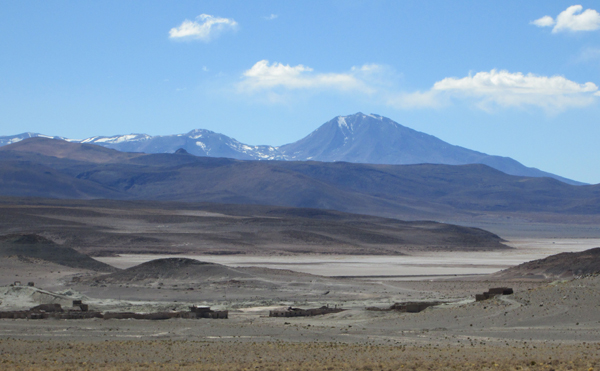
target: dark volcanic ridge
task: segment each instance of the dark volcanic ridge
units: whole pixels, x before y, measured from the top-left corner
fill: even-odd
[[[100,262],[86,255],[79,252],[72,248],[59,245],[44,237],[36,234],[11,234],[0,236],[0,257],[4,257],[15,256],[24,258],[34,259],[29,261],[35,263],[35,259],[46,261],[68,267],[84,269],[105,272],[115,272],[117,269],[109,265]]]
[[[567,252],[549,256],[549,257],[524,263],[517,266],[506,269],[492,275],[493,277],[505,279],[532,278],[554,279],[561,278],[571,278],[580,276],[595,275],[600,273],[600,247],[591,249],[580,252]]]
[[[464,251],[508,249],[501,237],[481,229],[427,221],[408,221],[327,210],[270,206],[136,201],[9,199],[0,199],[0,232],[42,233],[67,246],[92,256],[108,256],[116,254],[206,254],[217,255],[246,254],[289,255],[309,253],[355,255],[399,255],[416,251]]]
[[[202,262],[197,260],[185,258],[166,258],[149,261],[133,267],[98,278],[95,281],[103,283],[138,283],[147,281],[151,282],[156,281],[170,280],[177,281],[203,281],[209,279],[218,279],[230,276],[237,277],[242,274],[235,270],[219,264],[214,263]]]

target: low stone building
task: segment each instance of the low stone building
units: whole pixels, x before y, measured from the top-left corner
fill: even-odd
[[[25,311],[10,311],[0,312],[0,319],[82,319],[93,318],[116,319],[130,319],[161,320],[173,318],[179,318],[194,319],[203,318],[224,319],[228,319],[228,311],[215,311],[210,309],[210,307],[190,307],[190,311],[155,312],[151,313],[119,312],[109,312],[103,313],[95,311],[90,311],[88,305],[81,302],[81,300],[74,300],[72,309],[64,310],[60,304],[42,304]]]
[[[512,288],[504,287],[498,287],[496,288],[492,288],[482,294],[476,294],[475,299],[477,300],[475,301],[480,301],[487,300],[499,295],[510,295],[514,293],[513,289]]]
[[[341,308],[332,308],[324,306],[320,308],[309,309],[305,309],[295,308],[291,307],[273,310],[269,312],[269,317],[301,317],[321,315],[332,313],[337,313],[345,310]]]

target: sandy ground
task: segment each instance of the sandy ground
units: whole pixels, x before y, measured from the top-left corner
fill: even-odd
[[[175,341],[167,340],[91,342],[56,341],[49,342],[10,340],[0,340],[0,361],[3,369],[8,370],[214,370],[361,370],[365,371],[382,370],[593,370],[597,369],[599,347],[595,344],[534,345],[524,342],[495,345],[475,343],[450,346],[441,346],[434,344],[425,344],[417,346],[393,346],[328,343],[299,343],[277,342],[250,343]]]
[[[91,274],[93,272],[64,266],[41,260],[25,258],[14,257],[4,257],[0,258],[0,286],[7,286],[17,281],[26,286],[30,281],[38,285],[42,284],[52,288],[63,288],[62,280],[66,277],[81,274]]]
[[[249,277],[214,276],[200,282],[194,280],[93,284],[85,280],[91,273],[69,271],[53,265],[28,262],[13,258],[0,260],[0,282],[10,282],[15,277],[36,281],[36,288],[3,286],[0,290],[0,310],[27,308],[41,302],[57,302],[67,306],[72,299],[82,299],[96,310],[146,311],[175,309],[182,310],[195,303],[229,310],[229,320],[175,319],[160,321],[134,320],[0,320],[0,369],[168,369],[203,369],[226,370],[259,369],[282,370],[346,369],[350,370],[411,369],[594,370],[600,367],[600,276],[583,277],[569,281],[488,281],[487,277],[428,279],[423,277],[403,278],[345,278],[323,277],[284,271],[254,269]],[[422,255],[416,257],[422,273],[434,274],[443,264],[465,269],[477,265],[510,265],[564,251],[579,251],[600,245],[598,240],[531,240],[512,241],[517,249],[497,255],[477,256],[470,252],[464,259]],[[370,276],[384,275],[382,266],[395,264],[370,257],[341,257],[342,264],[334,265],[337,257],[305,256],[284,268],[310,267],[313,262],[323,259],[317,269],[338,269],[345,276],[357,276],[357,261],[363,263]],[[289,305],[306,308],[328,305],[346,308],[344,312],[314,317],[268,318],[269,310]],[[366,310],[372,306],[386,308],[396,301],[440,300],[447,303],[418,313]],[[473,301],[474,295],[496,286],[514,287],[515,294],[480,302]],[[259,265],[260,261],[253,257],[254,261],[241,261],[249,265]],[[73,277],[85,278],[73,282]]]
[[[371,296],[359,301],[360,293],[347,295],[347,300],[330,300],[328,304],[343,306],[347,311],[323,316],[291,318],[269,318],[268,311],[283,304],[275,301],[269,303],[247,297],[246,306],[238,307],[231,302],[221,302],[230,312],[229,320],[180,320],[154,321],[132,320],[1,320],[0,338],[41,339],[67,338],[72,340],[93,338],[98,340],[167,338],[172,339],[206,341],[212,339],[262,341],[335,341],[347,343],[416,344],[431,342],[450,344],[478,341],[487,342],[500,342],[507,340],[546,342],[596,342],[600,337],[600,277],[596,276],[564,282],[531,285],[523,283],[514,286],[515,294],[475,303],[466,293],[486,284],[460,281],[432,282],[402,282],[395,288],[402,288],[411,293],[413,301],[455,296],[448,304],[428,309],[420,313],[405,313],[367,310],[366,306],[377,300]],[[129,300],[103,300],[82,296],[95,309],[124,309]],[[4,291],[0,295],[4,298],[28,294]],[[78,292],[62,292],[68,298],[82,298]],[[154,302],[156,308],[165,309],[167,302]],[[143,303],[138,302],[139,308],[153,304],[149,300]],[[180,305],[171,301],[173,307]]]
[[[228,320],[189,320],[179,319],[160,321],[128,320],[1,320],[0,335],[0,365],[7,370],[120,369],[284,370],[396,370],[401,369],[424,370],[441,369],[482,370],[595,370],[600,366],[600,311],[600,277],[588,277],[571,281],[542,285],[529,290],[521,288],[513,295],[480,302],[464,301],[418,313],[376,312],[355,308],[340,313],[308,318],[270,318],[266,316],[269,307],[255,307],[232,311]],[[417,281],[409,283],[416,289],[435,291],[458,291],[469,283],[448,281],[441,283]]]

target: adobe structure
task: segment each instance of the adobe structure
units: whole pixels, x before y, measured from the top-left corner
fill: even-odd
[[[0,312],[0,319],[83,319],[92,318],[115,319],[135,319],[160,320],[174,318],[197,319],[201,318],[224,319],[228,319],[228,311],[215,311],[207,307],[192,306],[189,311],[156,312],[152,313],[118,312],[109,312],[103,313],[96,311],[89,311],[89,306],[81,302],[81,300],[74,300],[71,308],[64,310],[60,304],[42,304],[28,310],[20,311],[10,311]]]
[[[106,312],[103,316],[104,319],[136,319],[159,320],[163,320],[173,318],[196,319],[202,318],[221,319],[228,319],[228,311],[215,311],[210,309],[210,307],[198,306],[192,306],[189,311],[178,311],[162,312],[146,313],[124,312]]]
[[[390,308],[367,307],[366,310],[375,311],[396,311],[404,313],[417,313],[422,311],[430,307],[436,306],[443,303],[438,301],[432,301],[428,302],[402,302],[393,304]]]
[[[422,311],[430,307],[436,306],[442,303],[437,301],[433,301],[431,302],[408,302],[396,303],[392,305],[390,309],[401,312],[413,313],[417,313]]]
[[[10,311],[0,312],[0,319],[77,319],[98,318],[102,318],[102,313],[94,311],[88,311],[88,305],[83,303],[79,300],[75,300],[72,307],[66,310],[64,310],[60,304],[53,303],[51,304],[42,304],[34,307],[28,310],[20,311]]]
[[[320,308],[307,309],[303,309],[290,307],[282,309],[273,310],[269,312],[269,317],[303,317],[321,315],[332,313],[338,313],[343,311],[346,309],[338,308],[329,308],[328,306],[324,306]]]
[[[475,301],[480,301],[487,300],[499,295],[510,295],[514,293],[513,289],[512,288],[504,287],[500,287],[496,288],[491,288],[486,292],[482,294],[476,294],[475,299],[477,300]]]

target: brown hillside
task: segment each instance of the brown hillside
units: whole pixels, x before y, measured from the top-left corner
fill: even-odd
[[[570,278],[600,273],[600,247],[598,247],[580,252],[555,254],[543,259],[535,260],[518,265],[492,275],[497,278]]]

